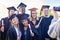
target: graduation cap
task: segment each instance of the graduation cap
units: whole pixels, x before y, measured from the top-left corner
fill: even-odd
[[[21,14],[18,14],[17,16],[20,21]]]
[[[26,14],[22,14],[20,20],[24,20],[27,19],[27,21],[29,16]]]
[[[18,18],[18,21],[19,19],[17,15],[15,14],[13,14],[9,19],[11,20],[16,17]]]
[[[54,11],[60,11],[60,7],[53,7]]]
[[[16,10],[16,8],[12,6],[13,7],[9,7],[6,9],[11,10],[17,11]]]
[[[25,8],[27,5],[23,3],[20,3],[17,8],[21,7],[19,8]]]
[[[37,12],[35,11],[39,9],[35,8],[30,8],[32,9],[28,9],[32,12],[30,13],[34,13]]]
[[[50,6],[48,5],[43,5],[41,9],[41,11],[45,8],[49,9]]]

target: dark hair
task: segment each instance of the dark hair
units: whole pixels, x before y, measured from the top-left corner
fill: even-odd
[[[16,17],[19,18],[16,16],[18,15],[14,14],[10,17],[10,21],[11,20]],[[20,19],[18,19],[18,20],[19,20]]]

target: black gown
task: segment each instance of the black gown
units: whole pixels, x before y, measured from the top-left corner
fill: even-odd
[[[23,27],[21,31],[22,33],[21,40],[32,40],[31,34],[30,33],[30,29],[28,27],[27,30],[26,29],[25,31]]]
[[[50,38],[47,32],[48,32],[49,26],[51,23],[52,18],[53,20],[53,16],[51,16],[47,18],[45,17],[43,17],[43,18],[40,25],[42,36],[42,40],[46,40],[44,39],[47,38],[51,40],[56,40],[51,38]]]
[[[16,31],[14,27],[10,27],[8,31],[7,32],[7,40],[17,40],[17,35]]]
[[[21,21],[21,15],[25,14],[25,15],[29,16],[30,15],[24,13],[22,14],[17,14],[18,20],[19,18],[19,25],[21,30],[23,27],[23,25]]]
[[[2,40],[6,40],[6,38],[7,32],[10,26],[11,26],[11,22],[9,18],[8,17],[1,19],[4,20],[4,32],[1,32],[1,38]]]
[[[31,21],[30,23],[32,30],[34,34],[33,40],[41,40],[41,28],[40,27],[36,28],[35,27],[38,23],[40,21],[36,20],[36,24],[34,25]]]

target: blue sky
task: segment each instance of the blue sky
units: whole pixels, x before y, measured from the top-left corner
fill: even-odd
[[[42,5],[50,5],[51,6],[50,9],[52,9],[54,5],[55,6],[60,6],[60,0],[0,0],[0,19],[4,17],[8,16],[8,10],[6,8],[11,6],[15,6],[15,8],[22,2],[26,4],[27,5],[26,12],[27,13],[29,14],[29,10],[27,10],[33,7],[35,7],[39,9],[40,10]]]
[[[44,0],[46,1],[42,0],[45,4],[50,4],[51,6],[54,5],[52,6],[56,5],[55,6],[60,4],[60,0]]]

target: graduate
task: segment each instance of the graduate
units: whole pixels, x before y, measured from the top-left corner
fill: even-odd
[[[26,9],[27,5],[21,2],[18,6],[17,8],[19,12],[19,14],[24,14],[29,15],[25,13],[26,11]]]
[[[20,15],[25,14],[29,16],[29,15],[25,13],[26,11],[26,9],[27,5],[21,2],[18,6],[17,8],[19,13],[18,15],[20,18]]]
[[[56,13],[60,11],[59,8],[60,7],[53,7],[53,11],[54,17],[51,22],[51,24],[52,24],[58,20],[58,13]]]
[[[49,28],[50,23],[51,25],[51,21],[53,17],[54,16],[50,16],[48,10],[49,12],[49,7],[51,6],[48,5],[44,5],[42,6],[42,10],[44,14],[44,15],[40,24],[42,36],[42,40],[53,40],[48,36],[47,32]]]
[[[25,13],[25,9],[27,5],[23,4],[25,3],[20,3],[17,7],[18,11],[17,9],[18,13],[19,14],[17,14],[20,19],[20,17],[21,15]]]
[[[2,18],[1,21],[1,38],[2,40],[6,40],[6,35],[8,30],[11,25],[10,26],[11,22],[10,18],[14,13],[16,9],[14,8],[16,7],[11,6],[13,7],[9,7],[7,8],[8,10],[8,17]]]
[[[19,13],[18,15],[20,18],[20,15],[25,14],[29,16],[29,15],[25,13],[26,11],[26,9],[27,5],[21,2],[18,6],[17,8]]]
[[[41,40],[40,37],[41,39],[40,35],[41,37],[40,32],[41,32],[39,27],[37,27],[38,23],[37,14],[37,10],[39,9],[35,8],[32,8],[28,10],[32,11],[31,12],[31,18],[30,23],[33,33],[34,31],[34,36],[33,40]]]
[[[21,29],[23,25],[22,24],[20,20],[20,16],[23,14],[26,14],[28,17],[29,15],[25,13],[26,11],[26,9],[27,5],[21,2],[18,6],[17,8],[19,13],[18,15],[17,13],[19,20],[20,23],[19,24],[21,27]]]
[[[20,30],[19,27],[19,20],[17,16],[17,14],[16,16],[15,14],[11,16],[11,25],[12,25],[9,29],[7,33],[7,38],[8,36],[7,40],[21,40],[21,35],[22,35]]]
[[[60,18],[59,18],[49,26],[48,35],[52,38],[56,38],[54,39],[60,40]],[[58,6],[59,7],[55,7],[55,12],[59,11],[60,13],[60,7]]]
[[[26,14],[22,14],[24,15],[21,15],[21,21],[23,25],[22,27],[23,27],[21,30],[22,33],[21,40],[32,40],[33,35],[34,37],[34,32],[33,34],[32,30],[29,29],[28,20],[28,16]]]
[[[60,19],[57,20],[57,21],[49,26],[48,35],[52,38],[57,39],[55,40],[60,40]]]
[[[27,5],[23,3],[20,3],[17,8],[20,13],[20,14],[24,14],[26,10]]]

